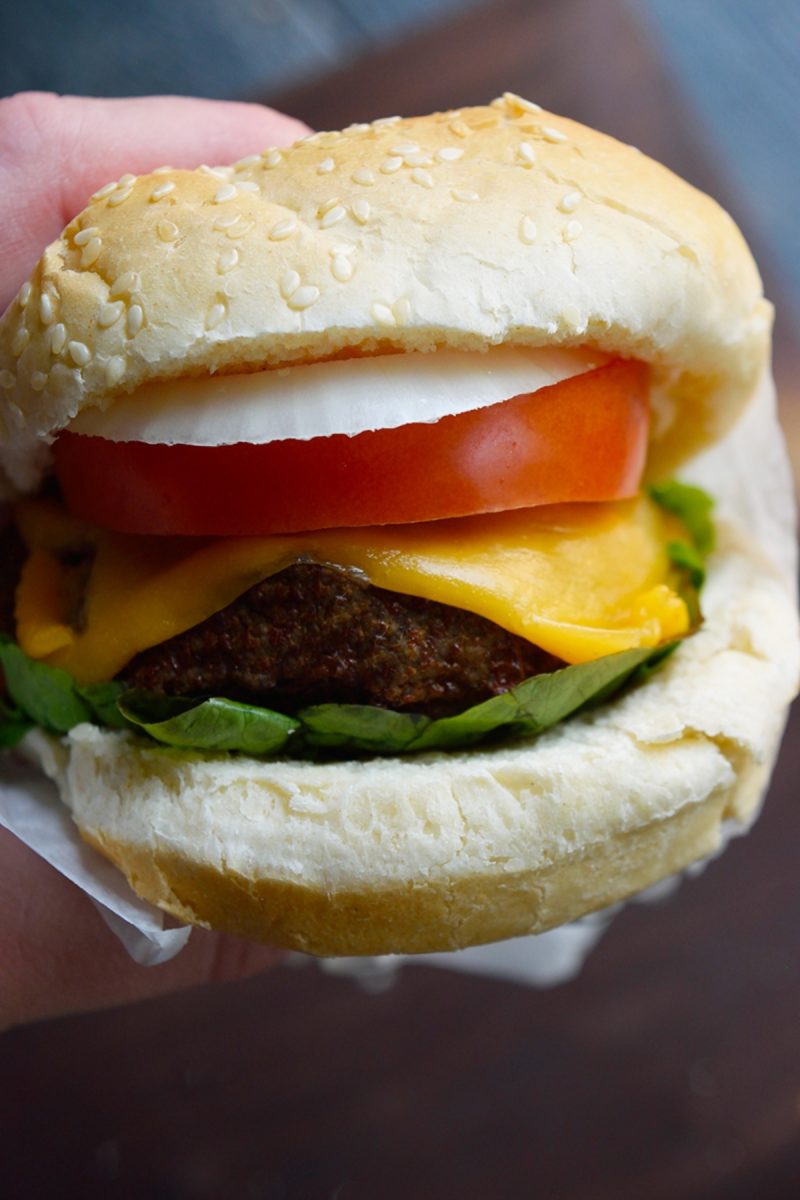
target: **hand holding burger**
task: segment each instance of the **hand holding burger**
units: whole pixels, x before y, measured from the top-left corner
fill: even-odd
[[[287,143],[305,131],[298,121],[258,106],[179,99],[101,100],[35,94],[0,100],[0,165],[5,185],[0,199],[4,237],[0,273],[0,309],[6,309],[41,253],[92,191],[104,182],[108,171],[148,170],[166,160],[189,167],[202,160],[246,153],[268,143]],[[277,954],[267,947],[216,934],[198,932],[178,959],[147,970],[132,962],[101,921],[87,897],[10,834],[0,828],[0,959],[3,965],[0,993],[0,1027],[76,1011],[127,1003],[196,984],[240,977],[268,968]]]
[[[765,372],[771,319],[754,264],[734,224],[714,203],[632,149],[508,95],[488,107],[314,135],[222,167],[123,175],[101,188],[49,249],[7,313],[1,333],[3,469],[24,551],[15,604],[15,641],[4,644],[9,734],[57,781],[84,837],[119,865],[139,893],[182,918],[323,954],[438,950],[547,928],[628,895],[714,849],[723,820],[746,821],[756,807],[797,671],[792,601],[743,533],[721,522],[700,615],[697,594],[714,538],[703,493],[668,481],[670,472],[729,430]]]

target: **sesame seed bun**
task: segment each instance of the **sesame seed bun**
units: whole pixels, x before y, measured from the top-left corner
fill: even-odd
[[[661,670],[631,692],[536,739],[489,750],[337,763],[267,762],[156,748],[132,736],[81,725],[61,742],[40,732],[29,734],[24,749],[56,781],[85,839],[118,865],[138,893],[183,920],[318,954],[341,955],[441,950],[541,931],[626,897],[716,850],[724,823],[742,830],[754,816],[773,760],[799,668],[794,604],[757,549],[723,526],[704,596],[706,623]]]
[[[491,106],[312,135],[287,150],[267,150],[232,167],[125,177],[101,190],[47,253],[0,323],[0,481],[9,493],[35,488],[53,435],[85,407],[106,405],[148,381],[312,362],[347,353],[483,349],[494,344],[583,347],[652,363],[656,406],[651,465],[660,472],[723,436],[765,375],[771,316],[753,260],[732,221],[715,203],[633,149],[509,95]],[[30,732],[23,748],[57,783],[83,835],[124,871],[136,892],[182,919],[325,955],[439,950],[542,930],[622,898],[714,851],[725,821],[745,827],[757,809],[798,676],[798,636],[793,598],[757,546],[725,521],[704,594],[705,623],[656,674],[622,696],[532,740],[474,751],[355,762],[262,761],[169,750],[129,735],[81,725],[63,740]]]
[[[729,427],[755,384],[767,352],[771,316],[753,260],[732,220],[712,201],[631,147],[509,95],[491,105],[408,120],[391,119],[307,137],[285,150],[269,149],[229,167],[125,176],[101,189],[51,246],[0,322],[0,486],[7,494],[36,487],[48,440],[86,406],[102,405],[150,380],[309,362],[352,351],[479,349],[496,344],[589,346],[654,364],[658,410],[651,463],[656,471],[669,468]]]

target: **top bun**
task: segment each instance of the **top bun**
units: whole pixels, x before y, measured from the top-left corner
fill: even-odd
[[[646,361],[655,367],[657,405],[652,463],[666,471],[729,427],[753,389],[767,355],[771,315],[753,259],[733,221],[715,202],[633,148],[508,94],[490,106],[405,120],[391,118],[303,138],[286,150],[270,149],[227,167],[181,171],[164,168],[138,178],[129,174],[101,189],[48,249],[0,323],[0,491],[10,495],[36,487],[50,439],[80,411],[155,379],[257,369],[322,359],[345,352],[430,351],[443,347],[480,350],[494,344],[585,346]]]

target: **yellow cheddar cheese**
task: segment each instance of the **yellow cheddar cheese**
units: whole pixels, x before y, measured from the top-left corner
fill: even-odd
[[[675,590],[666,544],[675,531],[674,520],[647,498],[612,503],[552,506],[413,525],[337,530],[255,538],[161,538],[114,534],[74,521],[54,501],[26,501],[18,506],[18,525],[30,551],[17,594],[17,637],[27,654],[69,671],[82,684],[112,679],[137,653],[197,625],[258,582],[297,561],[312,562],[358,571],[376,586],[473,611],[573,664],[630,648],[655,646],[687,631],[691,620],[685,603]],[[88,546],[94,555],[79,623],[64,609],[69,553]]]

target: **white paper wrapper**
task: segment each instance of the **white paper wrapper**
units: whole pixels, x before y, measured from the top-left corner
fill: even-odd
[[[190,934],[190,928],[164,929],[162,912],[136,897],[118,871],[81,841],[52,784],[9,754],[0,762],[0,823],[89,895],[106,923],[136,961],[148,966],[169,960],[183,948]],[[745,415],[723,443],[694,460],[681,474],[707,488],[716,497],[718,516],[744,524],[782,575],[788,591],[795,596],[797,570],[793,481],[782,436],[777,422],[774,388],[771,377],[765,377]],[[563,983],[574,976],[614,915],[610,910],[543,934],[446,954],[334,960],[322,965],[332,973],[351,975],[369,987],[376,988],[404,962],[412,961],[541,986]],[[636,899],[659,898],[678,881],[669,879]],[[729,825],[723,839],[744,829]]]

